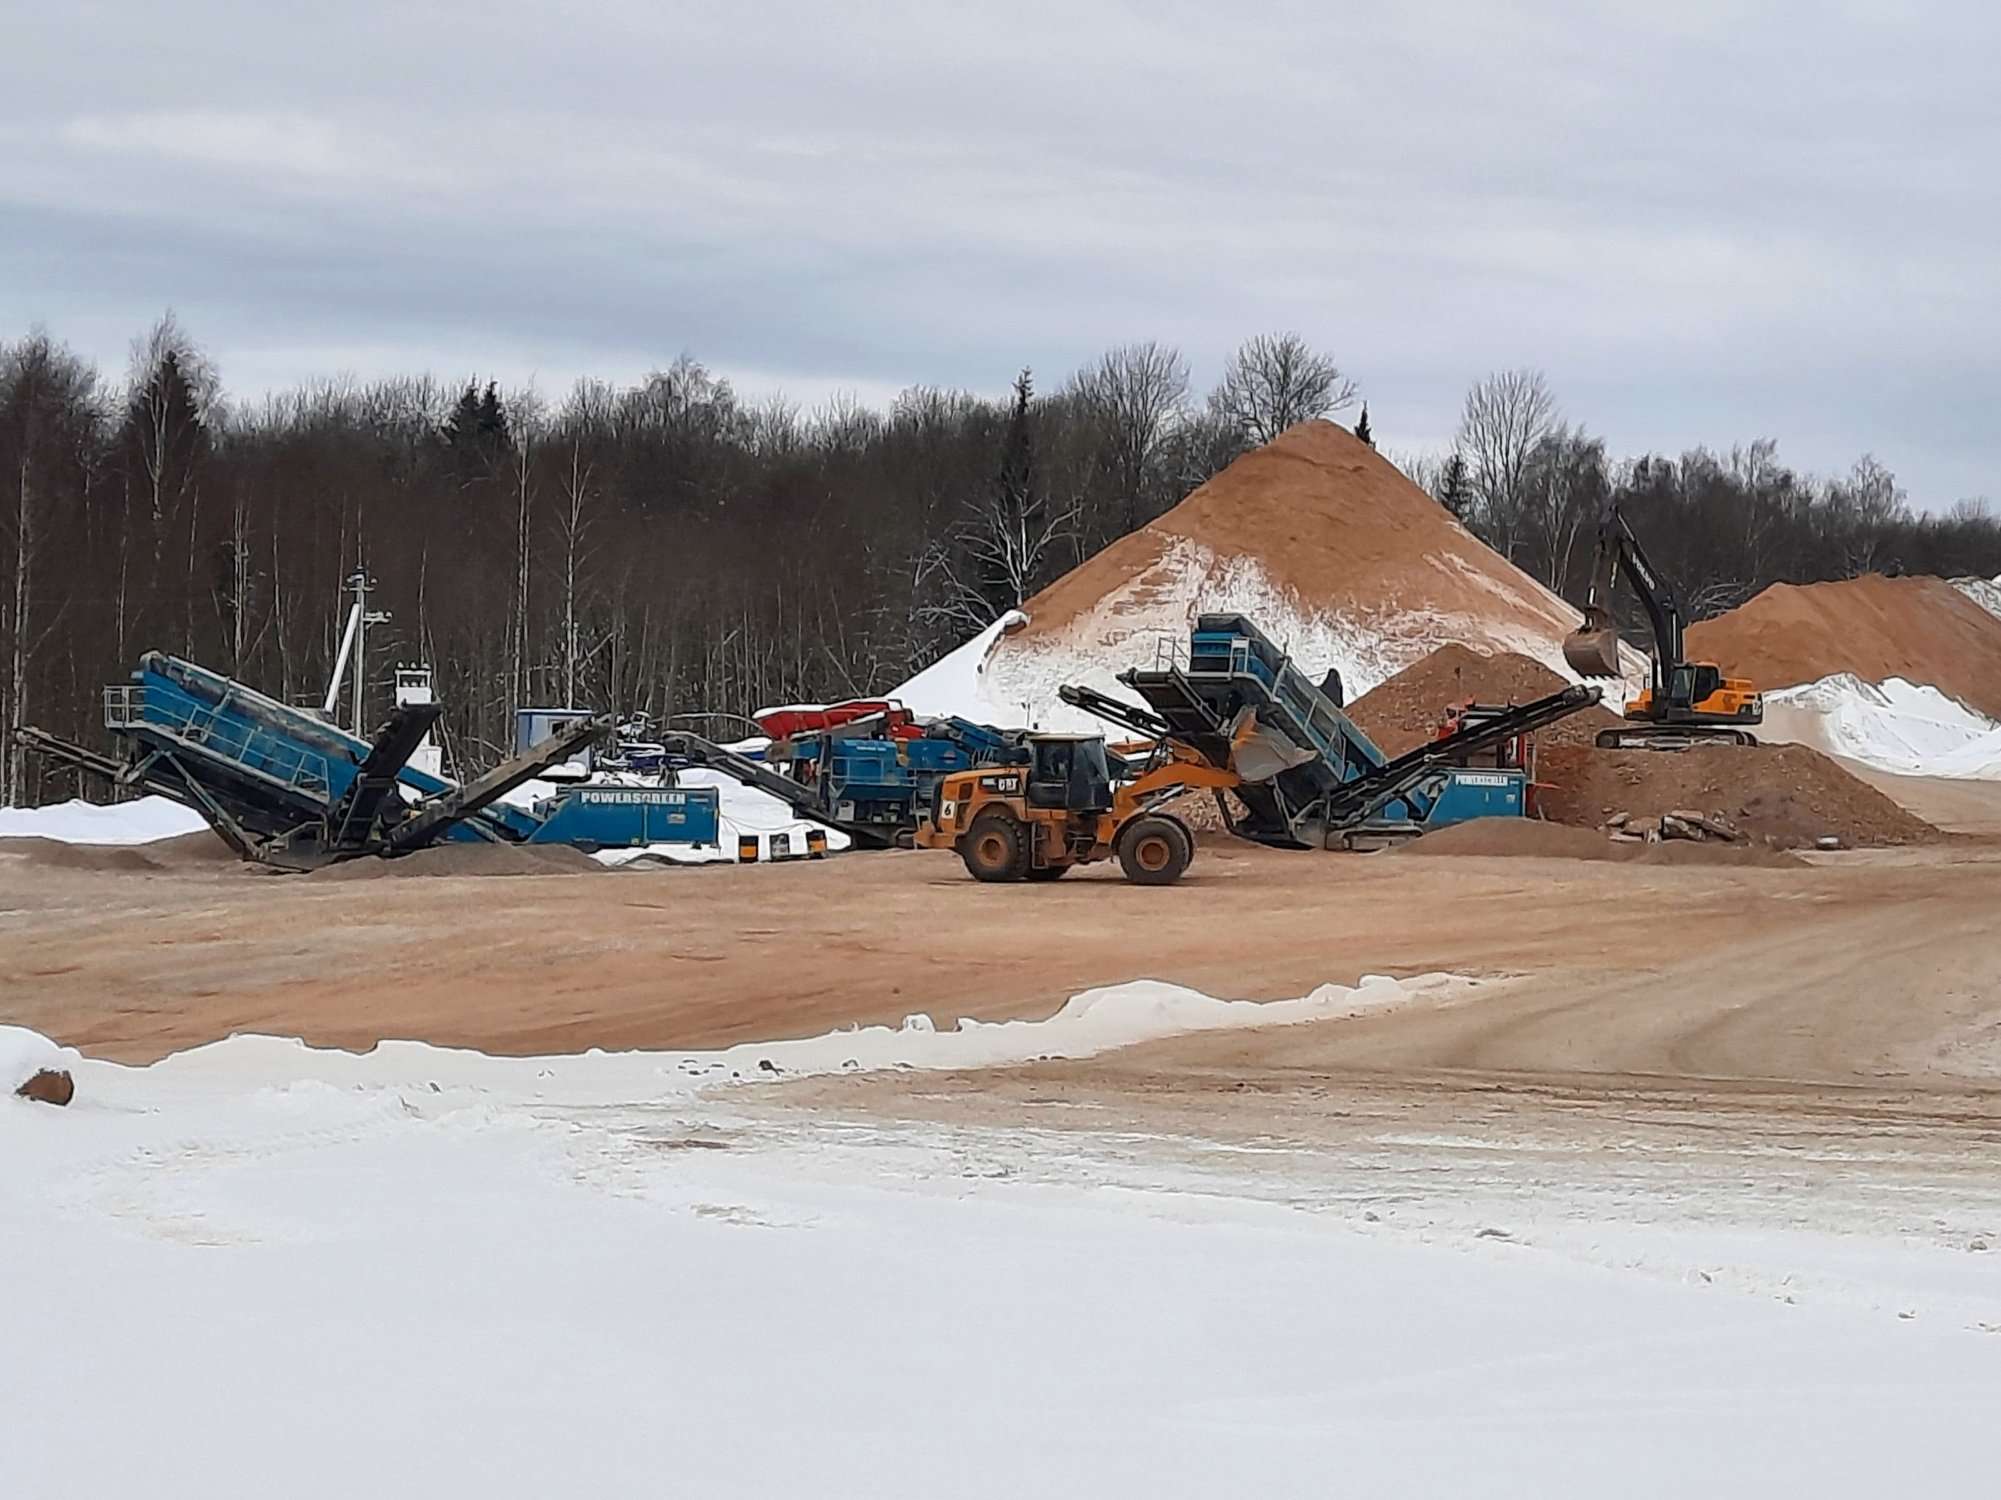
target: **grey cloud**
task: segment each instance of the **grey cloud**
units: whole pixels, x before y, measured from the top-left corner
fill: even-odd
[[[1986,5],[1868,6],[1409,3],[1347,14],[1326,5],[1018,7],[612,4],[564,13],[514,0],[473,7],[365,2],[329,13],[200,4],[42,12],[19,25],[0,76],[0,329],[42,320],[115,370],[128,336],[171,302],[223,366],[275,381],[390,358],[438,370],[635,371],[682,351],[796,390],[934,383],[996,390],[1024,362],[1051,379],[1115,340],[1155,336],[1181,345],[1202,380],[1246,333],[1296,327],[1353,368],[1390,446],[1442,440],[1466,383],[1498,365],[1543,365],[1572,415],[1625,451],[1776,435],[1792,461],[1830,471],[1873,449],[1928,503],[1994,489],[2001,439],[1979,415],[2001,397],[2001,305],[1990,264],[2001,216],[1991,178],[2001,120],[1985,70],[2001,31]]]

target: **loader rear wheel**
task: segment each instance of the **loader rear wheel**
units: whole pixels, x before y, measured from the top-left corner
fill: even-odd
[[[959,851],[968,872],[977,880],[990,883],[1020,880],[1028,874],[1028,849],[1026,831],[1014,817],[1000,812],[981,816],[959,842]]]
[[[1147,815],[1132,820],[1119,832],[1116,852],[1124,875],[1130,882],[1146,885],[1167,885],[1178,881],[1192,859],[1193,847],[1188,834],[1178,821],[1165,816]]]

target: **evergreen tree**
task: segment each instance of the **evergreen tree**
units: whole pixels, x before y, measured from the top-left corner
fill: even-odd
[[[1366,403],[1364,402],[1360,417],[1354,429],[1354,435],[1359,439],[1373,448],[1375,446]]]
[[[1469,513],[1473,493],[1467,464],[1463,454],[1456,449],[1445,464],[1438,499],[1455,518],[1465,521]]]
[[[439,433],[450,452],[461,490],[493,476],[513,449],[510,423],[496,383],[489,380],[483,389],[476,380],[465,386]]]
[[[487,451],[496,455],[510,450],[512,445],[510,427],[504,405],[498,395],[496,382],[489,381],[479,402],[477,416],[477,432]]]

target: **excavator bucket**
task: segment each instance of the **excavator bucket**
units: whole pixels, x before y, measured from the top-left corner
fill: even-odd
[[[1563,653],[1568,665],[1582,677],[1618,677],[1622,675],[1619,658],[1620,639],[1616,623],[1608,611],[1596,605],[1587,605],[1584,609],[1584,620],[1581,626],[1566,637],[1563,643]]]

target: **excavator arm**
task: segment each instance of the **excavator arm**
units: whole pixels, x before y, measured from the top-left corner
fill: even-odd
[[[1683,619],[1681,606],[1673,588],[1651,563],[1615,501],[1608,498],[1601,511],[1583,625],[1564,640],[1564,655],[1573,670],[1586,677],[1617,677],[1623,675],[1618,657],[1619,633],[1609,606],[1616,580],[1622,577],[1647,613],[1654,639],[1652,685],[1656,695],[1665,695],[1670,672],[1683,661]]]

